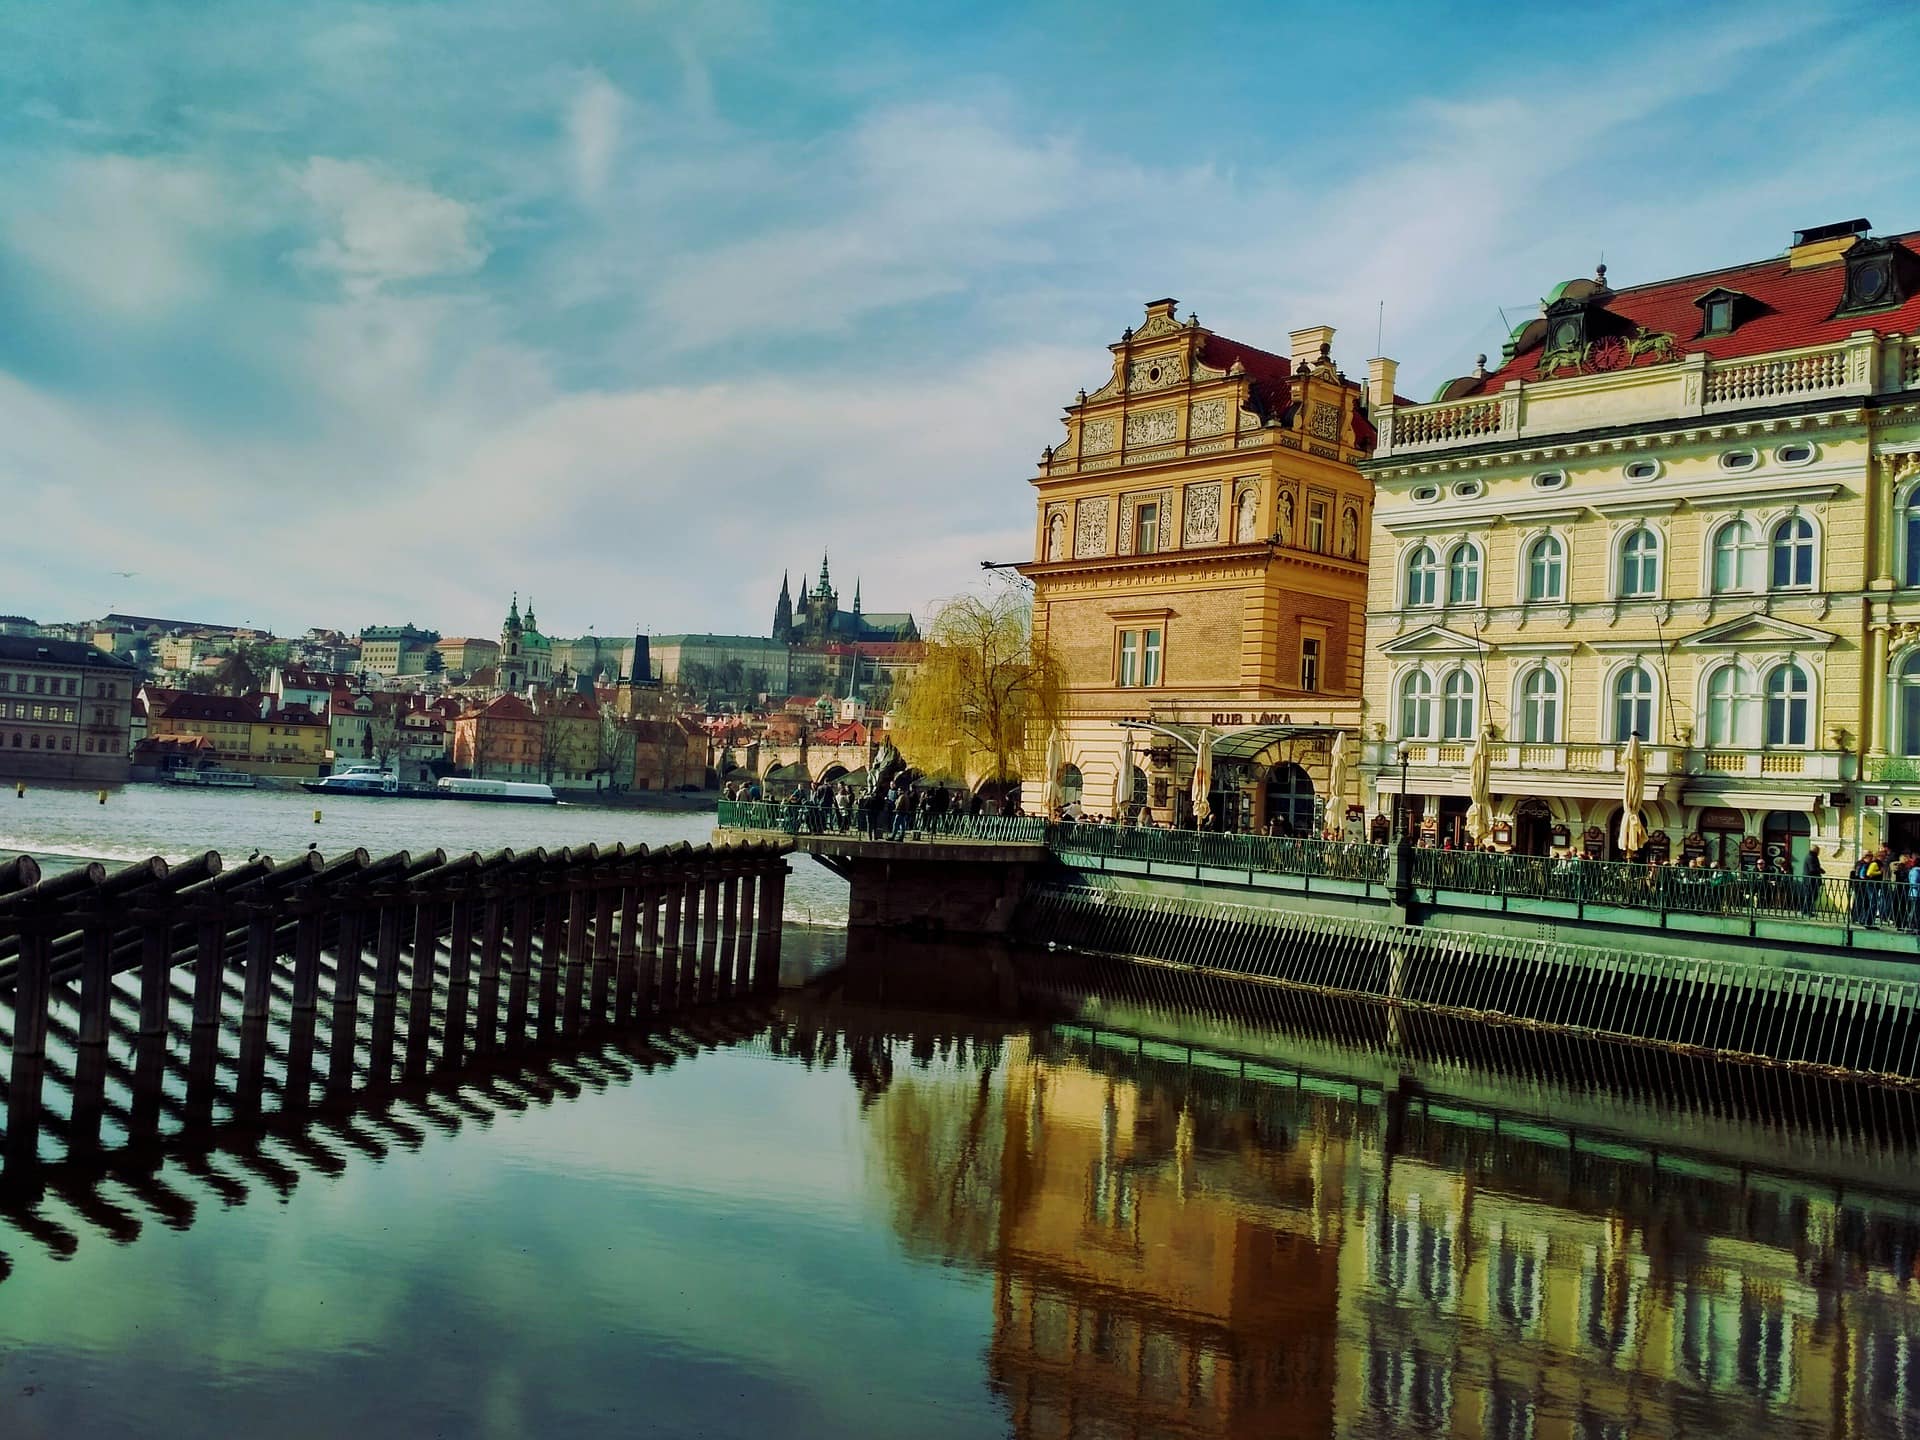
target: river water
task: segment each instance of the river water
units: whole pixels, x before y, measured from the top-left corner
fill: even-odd
[[[0,1211],[0,1434],[21,1435],[530,1436],[1300,1437],[1438,1435],[1590,1440],[1648,1436],[1920,1436],[1920,1176],[1908,1109],[1870,1092],[1795,1090],[1794,1123],[1770,1122],[1737,1077],[1684,1103],[1665,1081],[1607,1091],[1586,1075],[1431,1063],[1409,1088],[1403,1060],[1313,1036],[1083,1002],[1072,1020],[977,986],[970,1012],[930,1010],[921,978],[966,967],[964,953],[889,946],[857,951],[838,979],[678,1031],[595,1044],[395,1106],[48,1192]],[[80,807],[39,811],[74,850],[159,853],[305,840],[295,817],[213,821],[266,798],[124,795],[124,836]],[[493,849],[521,816],[431,816],[449,832],[415,838],[375,805],[352,843]],[[590,815],[591,838],[648,840],[678,819]],[[580,816],[534,812],[542,843],[568,843]],[[0,844],[48,841],[17,818]]]
[[[0,857],[25,850],[52,866],[71,856],[130,862],[156,854],[174,862],[213,848],[235,863],[257,850],[282,860],[316,846],[328,856],[362,846],[376,857],[398,850],[463,852],[585,845],[707,843],[715,829],[713,812],[656,811],[568,804],[549,806],[373,797],[319,796],[296,790],[219,791],[149,784],[110,789],[103,805],[94,789],[37,784],[17,799],[10,788],[0,792]],[[847,886],[817,864],[796,864],[786,890],[788,919],[844,926],[847,912]]]

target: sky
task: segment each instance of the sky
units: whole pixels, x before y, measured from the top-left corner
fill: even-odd
[[[846,605],[857,577],[867,609],[917,612],[981,583],[980,561],[1031,558],[1033,469],[1074,392],[1109,375],[1108,344],[1166,294],[1218,333],[1284,353],[1289,329],[1334,324],[1334,360],[1358,376],[1379,342],[1413,396],[1467,371],[1556,283],[1606,263],[1617,287],[1779,253],[1795,229],[1864,215],[1884,234],[1920,224],[1920,7],[1904,5],[1248,6],[777,4],[748,0],[466,0],[393,4],[92,1],[0,6],[0,608],[50,621],[120,611],[301,630],[414,621],[449,634],[496,634],[510,596],[533,597],[547,633],[767,632],[783,570],[814,575],[826,551]]]

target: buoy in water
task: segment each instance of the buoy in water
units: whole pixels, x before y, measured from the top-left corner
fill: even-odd
[[[24,781],[16,781],[15,792],[16,790],[16,798],[23,798],[26,792],[26,787]]]
[[[99,805],[105,805],[107,802],[107,791],[103,788],[97,792],[97,797]]]
[[[313,823],[317,825],[322,822],[322,810],[316,809],[313,813]]]

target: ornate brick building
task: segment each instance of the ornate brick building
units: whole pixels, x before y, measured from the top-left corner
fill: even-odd
[[[1331,359],[1331,327],[1295,330],[1286,356],[1213,334],[1166,299],[1148,304],[1144,323],[1111,346],[1111,375],[1066,408],[1064,441],[1046,451],[1036,476],[1035,559],[1020,569],[1035,583],[1034,632],[1058,655],[1068,683],[1064,788],[1096,814],[1112,811],[1121,756],[1132,747],[1132,798],[1162,820],[1179,819],[1200,734],[1216,736],[1213,810],[1227,828],[1308,831],[1318,826],[1331,735],[1358,726],[1372,487],[1355,466],[1375,444],[1362,385],[1342,375]],[[1026,774],[1036,776],[1045,735],[1035,735]]]

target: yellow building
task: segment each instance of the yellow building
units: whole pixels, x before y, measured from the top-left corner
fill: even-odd
[[[1820,844],[1828,873],[1913,801],[1899,791],[1912,769],[1887,757],[1920,756],[1920,576],[1920,506],[1908,517],[1920,440],[1920,259],[1909,238],[1872,239],[1861,222],[1801,233],[1783,257],[1616,291],[1604,276],[1562,284],[1511,338],[1499,365],[1447,383],[1432,404],[1376,404],[1380,443],[1366,469],[1377,487],[1368,611],[1364,780],[1371,809],[1391,815],[1402,787],[1429,833],[1461,839],[1471,742],[1489,736],[1497,846],[1616,854],[1624,745],[1636,731],[1647,748],[1646,818],[1654,850],[1707,854],[1730,865]],[[1920,835],[1889,827],[1894,843],[1920,844]],[[1377,361],[1384,393],[1394,367]]]
[[[254,773],[305,777],[325,774],[331,761],[330,726],[328,718],[305,706],[262,706],[266,713],[257,716],[250,724],[248,766]]]
[[[1371,486],[1355,467],[1375,443],[1361,386],[1341,375],[1330,360],[1331,327],[1294,330],[1286,357],[1232,341],[1177,316],[1171,299],[1150,303],[1143,324],[1113,345],[1111,377],[1066,408],[1066,440],[1046,452],[1036,477],[1035,559],[1020,570],[1034,582],[1034,631],[1062,663],[1067,691],[1061,797],[1100,815],[1131,802],[1167,822],[1181,817],[1197,740],[1204,730],[1218,735],[1212,807],[1226,829],[1315,829],[1330,736],[1358,723]],[[1130,787],[1116,785],[1129,746],[1133,765]],[[1044,769],[1036,734],[1026,774]]]

